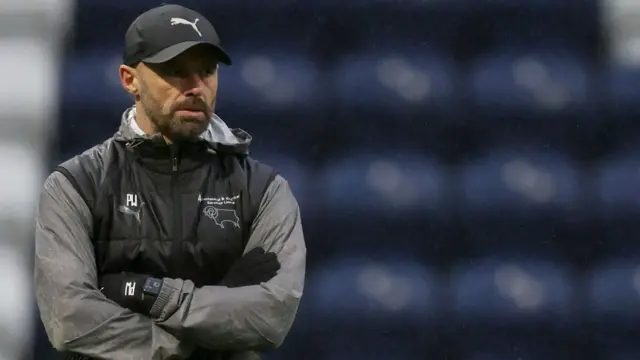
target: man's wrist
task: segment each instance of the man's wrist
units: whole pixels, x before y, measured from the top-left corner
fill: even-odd
[[[175,295],[181,288],[178,280],[163,278],[159,290],[154,303],[149,312],[149,316],[154,320],[163,321],[169,316],[173,314],[179,305],[179,299],[175,299]]]
[[[147,315],[149,315],[151,309],[157,298],[155,286],[161,287],[161,280],[142,274],[134,274],[130,273],[125,275],[121,288],[125,306],[133,311]],[[160,285],[158,285],[158,281],[160,281]]]
[[[123,272],[115,274],[105,274],[101,280],[101,289],[105,296],[122,306],[138,313],[149,315],[152,308],[156,301],[164,280],[141,274]]]
[[[163,279],[156,278],[152,277],[147,277],[144,282],[143,287],[142,289],[144,294],[149,295],[151,295],[157,297],[160,293],[163,283]]]

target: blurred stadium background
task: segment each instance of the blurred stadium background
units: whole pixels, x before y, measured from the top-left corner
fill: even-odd
[[[207,15],[217,28],[236,64],[221,69],[217,111],[231,126],[244,128],[254,135],[253,156],[278,168],[290,182],[301,204],[309,251],[306,291],[294,329],[281,349],[265,356],[267,360],[290,359],[321,360],[552,360],[640,360],[640,19],[640,0],[388,0],[272,0],[178,1]],[[135,16],[161,1],[83,0],[63,8],[61,2],[3,0],[0,9],[0,71],[6,80],[0,98],[1,121],[0,166],[9,175],[0,179],[2,230],[10,238],[25,239],[31,214],[14,213],[15,204],[31,209],[42,178],[57,163],[111,136],[130,100],[120,88],[117,75],[124,32]],[[17,359],[16,350],[26,346],[34,360],[55,359],[32,307],[16,312],[18,305],[31,303],[16,295],[13,304],[0,299],[0,315],[0,359]],[[15,241],[0,255],[0,285],[21,290],[18,279],[30,276],[13,254]],[[41,40],[42,51],[17,46],[27,38],[5,35],[20,15],[48,12],[56,16],[19,18],[40,26],[22,26]],[[58,82],[58,100],[47,103],[50,89]],[[35,332],[30,346],[15,331]],[[56,129],[49,149],[45,140],[48,127]],[[16,107],[19,96],[30,101]]]

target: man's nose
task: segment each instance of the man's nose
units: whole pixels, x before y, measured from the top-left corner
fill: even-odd
[[[201,95],[205,85],[203,77],[199,74],[195,73],[188,76],[183,79],[183,87],[185,95],[197,96]]]

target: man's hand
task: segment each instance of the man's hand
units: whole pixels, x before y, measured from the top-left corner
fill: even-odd
[[[280,264],[275,253],[270,252],[266,252],[261,248],[255,248],[250,251],[232,265],[227,273],[220,282],[219,285],[232,288],[244,286],[255,285],[268,281],[274,277],[280,268]]]
[[[100,280],[101,290],[106,297],[123,307],[145,315],[149,314],[159,292],[163,282],[162,280],[139,274],[129,273],[123,273],[105,274]]]

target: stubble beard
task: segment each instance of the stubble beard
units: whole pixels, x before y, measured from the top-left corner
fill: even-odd
[[[141,104],[150,121],[154,126],[157,132],[163,135],[174,143],[189,141],[193,141],[199,138],[206,130],[208,126],[208,121],[202,124],[198,124],[191,122],[187,122],[178,118],[174,114],[167,116],[163,114],[161,105],[156,103],[153,99],[143,97],[141,100]]]

